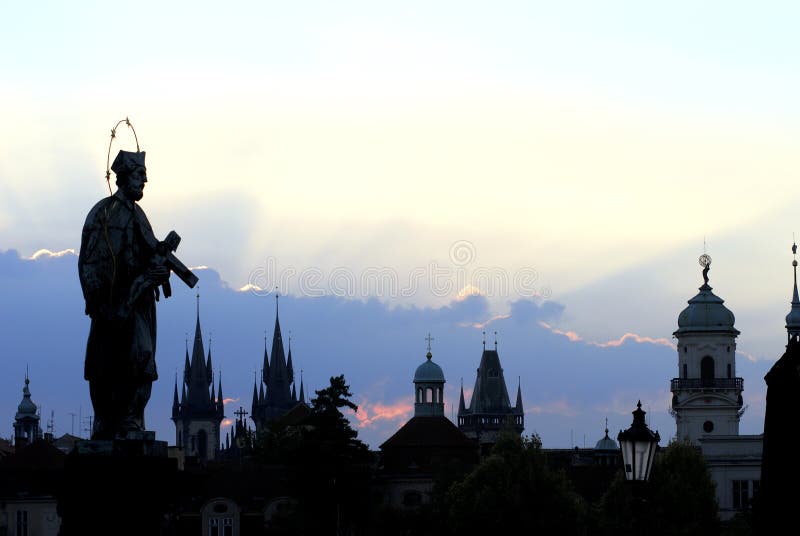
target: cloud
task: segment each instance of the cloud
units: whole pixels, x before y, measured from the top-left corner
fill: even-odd
[[[548,301],[540,302],[536,300],[526,299],[522,299],[511,302],[510,316],[519,323],[525,323],[534,320],[552,320],[560,317],[565,309],[565,305],[552,301]]]
[[[545,404],[535,404],[528,407],[524,404],[523,405],[525,414],[539,415],[540,414],[551,414],[569,417],[574,417],[580,414],[581,412],[571,404],[565,400],[561,399],[544,403]]]
[[[637,343],[643,343],[660,345],[675,349],[675,345],[670,341],[664,338],[654,338],[643,336],[628,332],[616,340],[612,340],[605,342],[588,342],[587,344],[603,348],[612,347],[617,347],[622,346],[625,342],[630,340]]]
[[[538,324],[542,327],[557,335],[563,336],[572,342],[582,342],[587,345],[602,348],[610,348],[623,346],[626,342],[630,341],[641,344],[648,344],[659,345],[675,349],[675,345],[670,341],[664,338],[655,338],[644,336],[629,332],[626,333],[617,339],[610,340],[605,342],[590,341],[586,341],[574,331],[566,331],[558,329],[541,320]]]
[[[466,297],[476,295],[480,296],[485,294],[479,288],[471,284],[468,284],[461,289],[457,294],[455,299],[458,301],[463,301]]]
[[[234,403],[239,401],[241,399],[238,397],[236,398],[224,398],[223,401],[223,405],[227,405],[230,403]]]
[[[540,321],[538,324],[548,330],[555,334],[564,336],[565,337],[572,342],[579,342],[583,340],[576,332],[572,331],[564,331],[553,327],[546,322]]]
[[[36,260],[41,257],[52,258],[57,258],[62,257],[68,255],[75,256],[77,255],[75,249],[69,248],[56,252],[54,252],[48,249],[40,249],[33,253],[27,260]]]
[[[381,421],[391,421],[397,423],[404,422],[408,420],[414,411],[413,398],[408,396],[388,404],[381,402],[372,403],[362,397],[360,400],[359,409],[354,416],[360,429],[372,426]]]
[[[496,315],[487,320],[483,322],[464,323],[460,323],[459,326],[466,327],[471,327],[479,329],[485,328],[493,322],[510,318],[511,315],[505,314],[499,314],[501,315]]]

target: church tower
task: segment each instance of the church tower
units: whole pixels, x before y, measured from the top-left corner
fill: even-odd
[[[256,426],[256,431],[260,432],[267,429],[268,423],[283,416],[300,402],[304,403],[304,388],[301,380],[299,402],[294,379],[294,372],[291,349],[291,338],[289,339],[288,360],[285,351],[279,319],[278,298],[276,294],[276,316],[272,343],[271,360],[267,351],[266,336],[265,339],[261,382],[255,381],[253,392],[253,398],[251,406],[251,417]]]
[[[415,398],[415,417],[430,416],[444,416],[444,402],[443,395],[445,380],[441,367],[432,361],[432,356],[430,343],[432,339],[429,334],[426,340],[428,342],[426,358],[428,359],[417,368],[414,376]]]
[[[509,428],[521,434],[524,428],[524,413],[522,405],[521,386],[518,386],[517,397],[515,406],[511,406],[502,368],[497,350],[497,343],[495,339],[494,350],[487,350],[484,339],[483,350],[469,408],[465,404],[462,384],[458,414],[458,427],[468,437],[478,440],[482,446],[493,444],[502,429]]]
[[[205,358],[199,316],[199,295],[198,293],[196,327],[192,353],[190,362],[187,344],[181,396],[179,401],[177,376],[173,397],[172,419],[176,426],[176,445],[183,448],[186,456],[195,456],[202,464],[214,459],[220,447],[220,424],[224,417],[222,386],[220,376],[218,391],[215,395],[211,352],[210,348]]]
[[[27,372],[26,373],[22,398],[15,416],[14,426],[14,443],[17,449],[42,438],[42,430],[40,426],[40,416],[37,411],[37,405],[32,401],[29,386],[30,381]]]
[[[672,413],[677,423],[677,440],[687,439],[695,443],[704,436],[738,435],[743,403],[742,395],[743,379],[736,376],[735,362],[736,338],[740,333],[734,326],[735,319],[733,313],[723,305],[724,301],[712,292],[708,276],[712,259],[704,253],[699,259],[704,280],[698,294],[688,301],[688,306],[678,316],[678,328],[673,334],[677,339],[678,363],[678,377],[671,380],[672,402]]]

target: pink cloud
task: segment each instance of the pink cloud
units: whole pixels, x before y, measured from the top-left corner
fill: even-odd
[[[599,347],[618,347],[623,345],[626,341],[630,340],[637,343],[645,343],[665,346],[671,348],[675,348],[675,345],[670,341],[664,338],[654,338],[638,335],[634,333],[628,332],[618,339],[609,341],[603,343],[599,342],[589,342],[588,344]]]
[[[758,361],[757,357],[751,354],[737,349],[736,353],[741,355],[743,356],[750,361],[754,363]]]
[[[572,331],[563,331],[553,327],[546,322],[540,321],[539,325],[547,329],[555,334],[564,336],[572,342],[578,342],[583,340],[576,332]]]
[[[241,399],[239,398],[224,398],[223,400],[223,404],[226,405],[230,403],[238,402]]]
[[[221,423],[221,427],[224,428],[232,426],[234,421],[232,419],[226,418],[227,419],[223,419]]]
[[[533,405],[525,409],[525,414],[553,414],[568,417],[574,417],[580,413],[576,408],[572,407],[569,403],[564,400],[556,400],[558,401],[553,401],[540,405]]]
[[[494,316],[482,323],[474,322],[476,323],[460,323],[458,327],[471,327],[481,329],[486,327],[490,324],[496,321],[506,319],[511,317],[507,314],[505,315],[498,315]]]
[[[359,410],[354,415],[358,428],[366,428],[371,426],[380,421],[405,421],[409,419],[414,410],[412,397],[405,397],[388,404],[381,402],[372,403],[362,397],[359,404]]]
[[[586,341],[574,331],[564,331],[556,328],[545,322],[540,321],[539,325],[555,334],[563,336],[573,342],[583,342],[588,345],[602,348],[615,347],[619,347],[629,341],[641,344],[650,344],[659,345],[675,349],[675,345],[669,340],[665,338],[655,338],[639,335],[631,332],[627,332],[617,339],[611,340],[604,342],[590,341]]]

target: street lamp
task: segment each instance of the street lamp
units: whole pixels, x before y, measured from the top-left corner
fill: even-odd
[[[625,477],[631,486],[634,507],[632,512],[633,532],[638,535],[643,535],[647,534],[644,520],[648,518],[648,502],[645,496],[646,487],[660,438],[658,432],[652,432],[646,425],[644,416],[646,412],[641,409],[641,401],[637,401],[637,409],[633,411],[633,421],[631,426],[626,430],[620,432],[617,439],[622,453]]]
[[[644,417],[646,412],[641,409],[641,401],[638,401],[636,410],[632,412],[633,416],[632,425],[626,430],[619,433],[617,438],[621,449],[626,480],[631,481],[649,481],[650,473],[660,438],[658,432],[653,432],[647,427]]]

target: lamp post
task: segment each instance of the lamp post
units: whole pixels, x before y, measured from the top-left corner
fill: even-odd
[[[652,432],[646,425],[644,416],[646,412],[641,409],[641,401],[637,401],[637,409],[633,411],[633,421],[631,426],[617,435],[623,459],[623,467],[626,479],[631,483],[634,500],[634,527],[637,534],[644,534],[641,521],[642,511],[645,504],[642,488],[649,479],[652,466],[660,438],[658,432]]]

